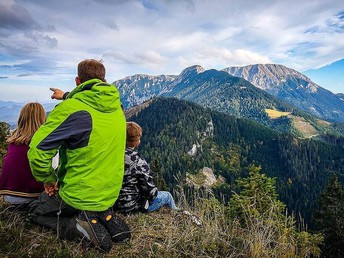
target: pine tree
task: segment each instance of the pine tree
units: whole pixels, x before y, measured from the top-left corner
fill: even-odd
[[[316,227],[321,230],[324,235],[324,244],[322,248],[322,257],[344,257],[344,191],[341,185],[336,176],[332,176],[325,191],[320,195],[319,200],[319,207],[314,212],[314,218]]]
[[[275,180],[260,173],[261,167],[249,166],[249,177],[237,180],[239,187],[243,190],[238,194],[234,194],[230,201],[229,213],[232,221],[238,220],[245,231],[253,235],[254,241],[249,243],[251,257],[270,257],[270,254],[278,252],[277,257],[308,257],[311,255],[319,256],[320,252],[319,246],[323,239],[320,234],[311,234],[307,232],[297,232],[295,219],[291,216],[287,216],[284,204],[278,200],[275,184]]]
[[[269,178],[264,174],[260,174],[261,169],[260,165],[259,167],[252,165],[249,168],[249,178],[237,179],[237,184],[242,190],[238,196],[238,194],[234,194],[230,201],[231,207],[231,212],[232,216],[239,218],[243,222],[249,217],[263,217],[270,216],[270,210],[272,207],[275,211],[271,214],[274,216],[283,216],[285,209],[285,205],[278,200],[278,196],[276,190],[275,183],[275,179]]]
[[[0,168],[1,168],[3,163],[3,159],[7,152],[7,148],[8,144],[7,145],[6,140],[9,134],[9,126],[8,124],[4,122],[0,122]]]
[[[164,179],[163,175],[162,175],[159,163],[157,159],[153,159],[153,160],[150,165],[150,168],[154,175],[154,180],[156,185],[159,190],[168,190],[168,188],[165,180]]]

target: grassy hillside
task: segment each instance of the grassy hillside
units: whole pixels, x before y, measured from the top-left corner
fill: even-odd
[[[247,225],[243,226],[238,219],[229,217],[227,208],[219,203],[213,198],[198,198],[193,201],[198,204],[193,207],[192,213],[197,215],[202,222],[201,226],[195,225],[189,217],[181,212],[175,212],[165,208],[151,214],[134,214],[122,218],[130,225],[132,232],[132,239],[128,243],[115,244],[110,252],[105,254],[90,246],[85,241],[79,240],[72,242],[59,239],[53,231],[45,229],[26,221],[24,212],[14,212],[12,208],[0,199],[0,256],[9,258],[16,257],[72,257],[76,258],[81,257],[174,257],[308,257],[312,254],[319,255],[320,251],[319,245],[322,240],[321,235],[311,235],[306,232],[297,233],[293,221],[286,218],[283,223],[277,223],[272,213],[269,220],[265,220],[262,216],[252,219]],[[179,207],[190,209],[190,207],[180,202]],[[277,224],[270,224],[273,220]]]

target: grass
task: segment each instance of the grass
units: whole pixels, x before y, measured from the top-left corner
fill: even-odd
[[[107,257],[175,257],[224,256],[224,247],[219,248],[224,240],[219,238],[220,227],[217,223],[206,224],[202,227],[195,225],[188,217],[181,212],[177,212],[164,208],[157,212],[146,214],[139,213],[123,217],[126,222],[130,225],[132,232],[132,238],[129,243],[119,244],[115,244],[110,252],[105,254],[80,241],[70,242],[59,239],[54,231],[44,229],[25,220],[25,213],[12,211],[9,205],[0,200],[0,257]]]
[[[311,124],[301,117],[296,116],[294,117],[293,118],[293,124],[296,129],[301,133],[302,133],[303,137],[309,138],[312,137],[317,136],[319,133],[317,129]]]
[[[306,245],[299,247],[296,239],[287,234],[285,230],[290,230],[290,225],[278,230],[271,222],[248,219],[247,227],[243,227],[237,219],[229,219],[228,212],[228,207],[221,204],[213,197],[205,198],[195,195],[193,201],[194,205],[192,210],[188,204],[186,196],[183,192],[179,197],[179,206],[192,212],[202,221],[202,226],[198,226],[191,221],[190,217],[180,212],[164,208],[156,212],[145,214],[140,213],[121,217],[130,225],[132,232],[132,241],[122,244],[115,244],[109,253],[103,253],[81,241],[72,242],[59,239],[53,231],[44,229],[25,220],[25,213],[12,211],[9,205],[0,200],[0,257],[85,257],[211,257],[310,257],[311,252],[317,254],[318,249],[314,251],[308,248],[315,245]]]
[[[275,119],[279,118],[283,116],[287,116],[291,114],[291,112],[285,112],[277,110],[271,109],[265,109],[265,111],[271,119]]]
[[[270,119],[275,119],[279,118],[283,116],[288,116],[293,119],[292,120],[293,125],[302,135],[302,136],[307,138],[317,136],[319,133],[317,129],[307,121],[304,118],[296,116],[291,116],[291,112],[285,112],[273,109],[265,109],[265,110],[268,115]],[[328,124],[324,124],[327,122],[322,120],[318,120],[317,122],[319,125],[328,126]]]
[[[200,185],[203,185],[207,177],[202,173],[201,172],[194,175],[192,174],[190,174],[188,176],[192,182],[196,184],[199,188]]]

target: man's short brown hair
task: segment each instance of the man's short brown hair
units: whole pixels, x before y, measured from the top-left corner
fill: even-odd
[[[99,79],[103,81],[105,81],[105,68],[102,62],[102,60],[89,59],[85,59],[78,64],[78,76],[80,80],[81,83],[91,79]]]
[[[142,129],[137,123],[133,122],[127,122],[127,130],[126,128],[127,134],[126,143],[127,147],[132,147],[132,148],[137,146],[139,142],[142,135]]]

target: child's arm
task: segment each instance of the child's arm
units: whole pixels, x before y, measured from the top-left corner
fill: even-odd
[[[158,190],[154,183],[152,174],[150,168],[148,164],[143,158],[139,157],[138,162],[137,160],[136,172],[138,180],[138,185],[141,191],[142,196],[147,199],[150,200],[154,200],[158,193]]]

